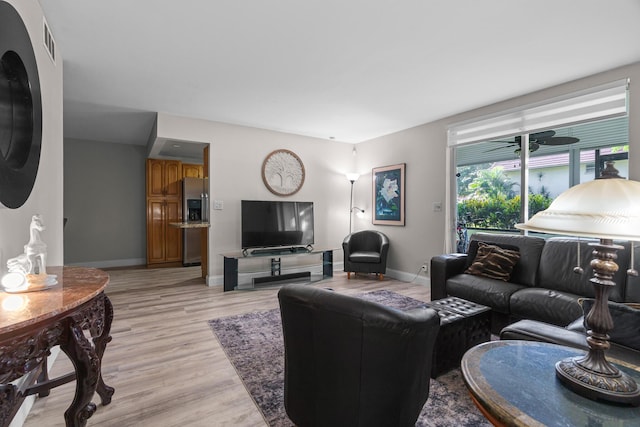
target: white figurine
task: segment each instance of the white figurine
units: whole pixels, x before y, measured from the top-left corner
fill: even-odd
[[[30,227],[30,240],[24,247],[24,251],[30,262],[30,274],[37,274],[46,275],[46,267],[47,245],[40,239],[40,232],[45,230],[44,224],[40,215],[33,215]]]
[[[45,230],[44,224],[40,215],[33,215],[30,226],[30,240],[24,247],[24,253],[12,258],[7,261],[7,266],[9,273],[2,278],[2,284],[7,291],[30,290],[29,287],[42,289],[57,283],[55,275],[47,275],[46,270],[47,245],[40,239],[40,232]]]
[[[40,215],[33,215],[30,226],[30,240],[24,247],[24,253],[7,261],[7,265],[9,272],[17,272],[25,274],[46,274],[46,253],[47,245],[40,239],[40,232],[45,230],[44,224]]]

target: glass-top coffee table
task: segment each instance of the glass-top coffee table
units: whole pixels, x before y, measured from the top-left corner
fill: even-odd
[[[507,340],[483,343],[466,352],[461,363],[462,375],[474,401],[486,417],[495,425],[518,426],[614,426],[619,427],[640,425],[640,407],[625,406],[590,400],[575,393],[566,387],[556,378],[555,363],[561,359],[585,354],[585,351],[548,343],[525,341]],[[640,384],[640,367],[613,359],[609,360],[630,375]]]

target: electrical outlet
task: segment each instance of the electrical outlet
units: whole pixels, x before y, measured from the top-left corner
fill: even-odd
[[[421,271],[428,272],[428,264],[426,263],[421,266]]]

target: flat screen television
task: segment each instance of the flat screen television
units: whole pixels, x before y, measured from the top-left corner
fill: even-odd
[[[241,235],[242,249],[256,248],[308,246],[314,244],[314,223],[313,202],[279,201],[265,201],[241,200],[242,236]]]

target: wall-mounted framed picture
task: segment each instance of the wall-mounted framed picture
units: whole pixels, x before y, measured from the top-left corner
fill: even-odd
[[[388,225],[405,226],[405,163],[402,164],[373,168],[372,172],[373,182],[372,186],[373,192],[372,198],[374,206],[374,210],[372,218],[372,223],[378,225]]]

